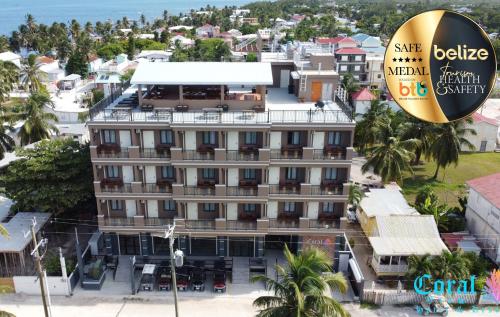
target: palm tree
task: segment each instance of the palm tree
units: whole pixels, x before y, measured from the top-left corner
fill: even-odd
[[[435,138],[431,145],[429,153],[436,162],[436,168],[433,179],[437,178],[439,169],[440,167],[445,168],[453,162],[456,166],[458,163],[459,156],[462,146],[466,147],[471,150],[475,149],[474,145],[465,138],[466,134],[477,135],[476,131],[472,128],[466,127],[466,124],[472,123],[471,117],[464,120],[461,120],[435,126]]]
[[[44,110],[44,106],[47,105],[53,107],[53,103],[48,94],[42,93],[35,93],[28,98],[23,106],[24,108],[22,112],[14,114],[11,114],[12,119],[25,121],[19,130],[18,135],[20,137],[21,145],[26,145],[40,140],[49,138],[51,131],[57,133],[58,129],[51,122],[58,122],[58,118],[55,114],[46,112]]]
[[[351,94],[358,91],[360,88],[358,81],[357,81],[351,73],[348,73],[344,75],[342,80],[342,84],[347,93],[350,99]]]
[[[0,61],[0,103],[3,103],[7,99],[15,84],[18,80],[18,70],[15,64],[8,62]]]
[[[373,100],[367,112],[362,115],[360,121],[356,124],[355,133],[355,142],[357,145],[359,153],[364,153],[366,149],[374,144],[378,142],[378,132],[382,124],[389,119],[389,114],[387,105],[383,103],[378,100]]]
[[[325,316],[346,317],[350,315],[336,300],[324,294],[331,289],[339,291],[343,293],[347,291],[347,281],[341,272],[333,274],[331,269],[332,261],[326,253],[316,248],[309,248],[302,251],[300,255],[293,255],[286,245],[284,252],[287,262],[287,266],[276,265],[277,279],[275,280],[264,275],[252,277],[253,282],[261,281],[265,283],[267,290],[272,290],[275,295],[261,296],[252,303],[259,308],[258,317],[284,317],[293,316],[300,317]]]
[[[415,139],[401,140],[395,135],[389,119],[386,119],[380,126],[373,130],[373,133],[378,137],[378,143],[367,149],[367,161],[362,167],[362,172],[365,173],[372,169],[374,173],[380,176],[383,182],[394,181],[402,181],[403,175],[403,171],[407,170],[413,173],[410,162],[414,157],[412,150],[418,145],[419,141]]]
[[[400,128],[400,136],[402,140],[411,139],[416,139],[420,141],[420,145],[415,148],[415,158],[412,164],[414,165],[418,165],[420,161],[422,154],[428,155],[429,153],[435,130],[435,125],[432,123],[422,121],[412,116],[406,116],[406,122],[403,123]]]
[[[468,258],[464,256],[463,251],[457,251],[451,252],[447,251],[443,251],[441,255],[437,257],[433,258],[434,277],[439,278],[445,280],[458,280],[462,279],[467,278],[469,274],[469,270],[468,268],[470,264]]]
[[[31,93],[35,92],[39,92],[42,88],[42,80],[48,76],[39,68],[42,66],[36,63],[36,56],[32,54],[28,58],[27,60],[23,62],[21,70],[21,82],[25,89],[30,91]]]
[[[0,226],[0,236],[8,237],[9,235],[9,234],[5,227],[1,225]]]
[[[426,274],[432,274],[432,258],[429,253],[424,255],[420,256],[413,255],[408,258],[408,270],[407,274],[411,281],[412,280],[417,277]]]
[[[15,146],[15,142],[13,138],[6,133],[6,130],[11,131],[15,130],[7,123],[2,123],[2,120],[5,120],[5,118],[0,118],[0,160],[4,158],[4,156],[5,152],[12,151]]]
[[[353,183],[351,183],[349,187],[349,195],[348,202],[352,205],[354,206],[359,204],[362,199],[364,195],[364,193],[361,188],[357,185]]]

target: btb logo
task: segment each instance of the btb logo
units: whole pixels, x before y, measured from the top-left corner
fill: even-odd
[[[422,97],[427,95],[428,89],[426,87],[424,82],[417,82],[416,86],[414,82],[413,82],[408,86],[403,84],[403,82],[399,82],[399,92],[401,96],[418,96]]]

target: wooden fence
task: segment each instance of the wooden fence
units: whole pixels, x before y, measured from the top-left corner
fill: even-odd
[[[425,300],[425,296],[417,294],[415,291],[409,291],[403,290],[399,292],[396,290],[369,290],[365,289],[363,292],[363,302],[379,305],[416,305]],[[469,294],[454,294],[450,295],[446,295],[449,304],[457,304],[470,305],[477,304],[479,295]]]

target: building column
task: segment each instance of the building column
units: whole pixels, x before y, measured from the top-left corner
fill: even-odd
[[[219,184],[226,184],[225,178],[224,175],[224,170],[223,168],[219,168],[218,170]]]
[[[225,91],[224,90],[224,85],[221,85],[220,88],[221,88],[220,93],[220,101],[222,105],[224,102]]]
[[[143,103],[142,84],[138,84],[137,93],[138,93],[138,97],[139,107],[141,107]]]
[[[218,146],[219,148],[223,148],[225,147],[224,140],[224,135],[223,131],[218,131]]]
[[[179,100],[181,105],[183,105],[183,86],[181,85],[179,85]]]

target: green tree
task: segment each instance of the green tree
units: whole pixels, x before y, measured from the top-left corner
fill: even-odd
[[[127,58],[130,60],[134,60],[136,47],[135,42],[134,34],[132,32],[128,34],[127,52]]]
[[[109,43],[111,44],[106,44],[100,47],[97,51],[97,55],[102,58],[106,60],[110,60],[114,58],[116,56],[120,54],[124,53],[124,46],[119,43]]]
[[[4,52],[9,50],[10,47],[9,40],[6,36],[2,35],[1,37],[0,35],[0,53]]]
[[[425,185],[419,189],[415,198],[415,205],[419,205],[424,204],[427,198],[429,198],[431,202],[432,203],[437,202],[438,198],[433,189],[431,185],[427,184],[428,185]]]
[[[431,215],[433,216],[436,224],[440,232],[446,232],[448,229],[449,218],[448,215],[449,211],[449,207],[444,204],[439,206],[437,201],[431,201],[431,197],[427,197],[423,204],[419,204],[415,206],[417,210],[420,214]]]
[[[432,258],[429,254],[426,254],[421,256],[413,255],[408,258],[408,270],[407,275],[411,281],[416,278],[425,274],[432,274],[433,271]]]
[[[40,210],[44,212],[53,212],[57,215],[81,202],[93,198],[92,175],[92,168],[90,158],[89,145],[81,145],[77,142],[70,139],[57,139],[55,140],[44,140],[37,144],[34,149],[24,149],[18,150],[17,155],[24,158],[11,163],[4,174],[0,179],[1,186],[5,188],[6,196],[16,202],[14,208],[21,210]]]
[[[44,106],[49,106],[53,107],[53,103],[48,94],[44,93],[33,93],[22,106],[22,112],[10,114],[10,117],[15,120],[20,120],[24,121],[18,133],[22,145],[25,145],[45,139],[49,139],[52,131],[58,133],[58,129],[53,124],[53,122],[59,122],[57,117],[54,113],[45,112]]]
[[[10,93],[14,87],[18,80],[18,76],[19,76],[17,67],[13,63],[9,62],[0,61],[0,104],[4,102],[8,98]]]
[[[342,81],[342,85],[346,91],[350,99],[352,94],[360,90],[359,82],[357,81],[351,73],[348,73],[344,75]]]
[[[7,121],[8,121],[5,116],[1,116],[3,117],[0,117],[0,123],[2,128],[0,130],[0,159],[4,159],[5,152],[12,151],[12,150],[15,146],[15,142],[11,136],[6,132],[9,131],[14,131],[14,130]]]
[[[36,62],[36,56],[32,53],[27,59],[27,60],[23,62],[21,69],[21,82],[25,89],[32,93],[41,91],[43,86],[42,81],[48,77],[40,68],[41,65]]]
[[[469,272],[468,268],[470,264],[468,259],[464,255],[462,251],[455,251],[451,252],[447,251],[443,251],[441,255],[433,258],[432,260],[433,264],[434,277],[444,280],[457,280],[464,279],[469,277]]]
[[[287,262],[287,266],[276,265],[277,279],[273,279],[263,275],[252,277],[252,282],[264,282],[267,290],[272,291],[275,295],[261,296],[252,303],[259,308],[258,317],[318,316],[348,317],[349,313],[333,298],[325,294],[331,290],[339,291],[343,293],[347,292],[347,282],[342,273],[332,273],[332,261],[326,253],[316,248],[309,248],[302,251],[299,255],[293,255],[286,245],[284,252]]]
[[[359,204],[362,199],[364,195],[364,193],[361,188],[357,185],[353,183],[351,183],[349,187],[349,196],[348,200],[349,204],[353,205],[354,206]]]
[[[362,154],[364,154],[366,149],[372,146],[379,141],[379,132],[382,125],[387,124],[386,122],[389,120],[389,114],[387,105],[383,103],[378,100],[373,100],[367,112],[362,115],[355,128],[355,142],[358,148],[358,151]]]
[[[88,64],[86,58],[83,54],[77,51],[74,51],[70,56],[67,62],[65,69],[68,74],[78,74],[85,78],[88,76]]]
[[[422,154],[428,156],[430,152],[430,148],[433,140],[435,129],[435,125],[432,123],[422,121],[419,119],[412,116],[405,116],[407,121],[403,123],[400,128],[400,135],[403,140],[408,139],[417,139],[421,142],[419,144],[415,149],[415,158],[412,165],[418,165],[420,161]]]
[[[471,150],[475,149],[474,145],[466,139],[466,134],[477,135],[476,131],[472,128],[467,127],[466,124],[472,123],[472,118],[466,119],[438,125],[437,124],[434,130],[434,140],[431,145],[429,155],[436,161],[436,168],[433,179],[436,179],[440,168],[444,169],[449,165],[453,163],[457,166],[461,147],[465,147]]]
[[[251,52],[246,56],[246,62],[255,62],[259,61],[257,59],[257,55],[255,53]]]

